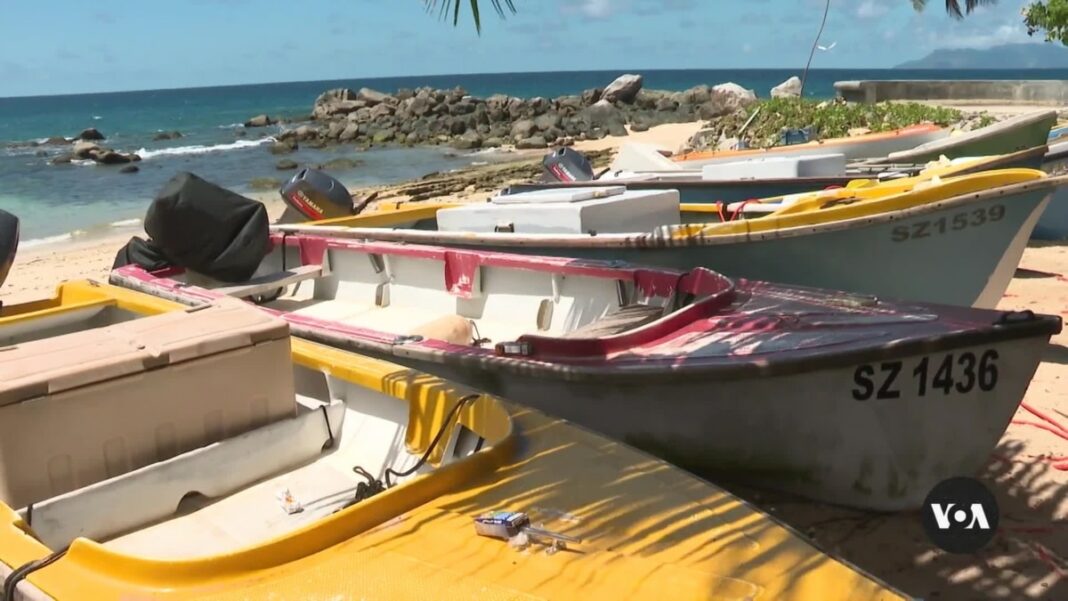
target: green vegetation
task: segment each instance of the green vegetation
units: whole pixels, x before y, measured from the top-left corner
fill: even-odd
[[[958,122],[964,117],[960,111],[950,108],[935,107],[916,103],[895,103],[858,104],[835,101],[825,101],[821,102],[796,98],[775,98],[754,103],[747,111],[733,114],[712,121],[710,126],[717,134],[727,137],[737,137],[742,126],[756,110],[760,111],[745,131],[743,136],[751,147],[768,147],[780,144],[783,129],[812,127],[818,138],[846,137],[851,129],[864,128],[873,132],[886,131],[926,122],[947,126]],[[986,125],[994,120],[985,116],[980,125]]]
[[[1045,32],[1045,38],[1046,42],[1057,41],[1063,44],[1068,44],[1068,0],[1047,0],[1032,3],[1024,9],[1024,20],[1030,36],[1040,32]]]

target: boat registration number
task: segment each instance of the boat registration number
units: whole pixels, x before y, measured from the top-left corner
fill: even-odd
[[[990,222],[997,222],[1005,217],[1005,206],[999,204],[988,207],[975,209],[932,220],[915,221],[909,224],[895,226],[892,230],[891,235],[892,242],[900,242],[945,234],[948,231],[958,231],[974,227],[978,227]]]
[[[954,392],[964,394],[977,388],[985,393],[996,389],[999,375],[997,363],[999,356],[996,350],[990,349],[980,353],[967,352],[937,356],[926,356],[915,362],[889,361],[872,364],[863,364],[855,368],[852,395],[856,401],[899,399],[903,393],[922,397],[930,395],[948,395]]]

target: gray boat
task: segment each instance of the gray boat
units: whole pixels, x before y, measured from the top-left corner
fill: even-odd
[[[613,202],[604,198],[561,203],[552,212],[580,214],[573,222],[551,221],[544,202],[522,203],[522,197],[502,197],[467,209],[484,215],[456,215],[445,211],[463,211],[463,207],[438,211],[436,224],[427,220],[415,225],[439,229],[356,227],[364,217],[330,221],[331,225],[278,225],[276,231],[312,233],[349,238],[427,244],[533,254],[621,261],[681,269],[709,267],[731,276],[872,294],[882,297],[989,308],[995,306],[1006,290],[1034,227],[1053,192],[1068,178],[1049,178],[1033,170],[1009,170],[962,176],[916,191],[914,197],[930,200],[911,203],[903,196],[883,204],[838,199],[811,213],[784,218],[775,216],[705,226],[668,225],[680,221],[678,210],[671,212],[671,203],[649,203],[669,194],[677,207],[677,192],[626,191]],[[592,211],[604,204],[610,222],[598,222]],[[878,209],[896,203],[909,206],[892,210]],[[662,226],[626,227],[636,223],[658,223]]]

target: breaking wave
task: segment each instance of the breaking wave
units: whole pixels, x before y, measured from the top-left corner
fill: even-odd
[[[269,137],[257,140],[240,140],[230,143],[207,146],[201,145],[182,146],[152,150],[141,148],[135,152],[144,160],[149,160],[156,157],[204,154],[249,148],[275,142],[274,138]]]

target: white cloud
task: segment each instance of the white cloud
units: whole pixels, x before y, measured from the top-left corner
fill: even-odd
[[[949,48],[986,48],[1007,43],[1026,42],[1033,42],[1034,40],[1028,36],[1025,28],[1020,22],[1001,24],[990,31],[980,31],[958,32],[954,31],[942,32],[938,37],[937,43],[940,47]]]
[[[890,9],[885,0],[878,2],[875,0],[863,0],[857,7],[855,12],[856,16],[862,19],[870,19],[882,17],[888,13]]]
[[[604,18],[609,16],[613,11],[614,6],[612,0],[581,0],[579,4],[580,10],[587,15],[594,18]]]

